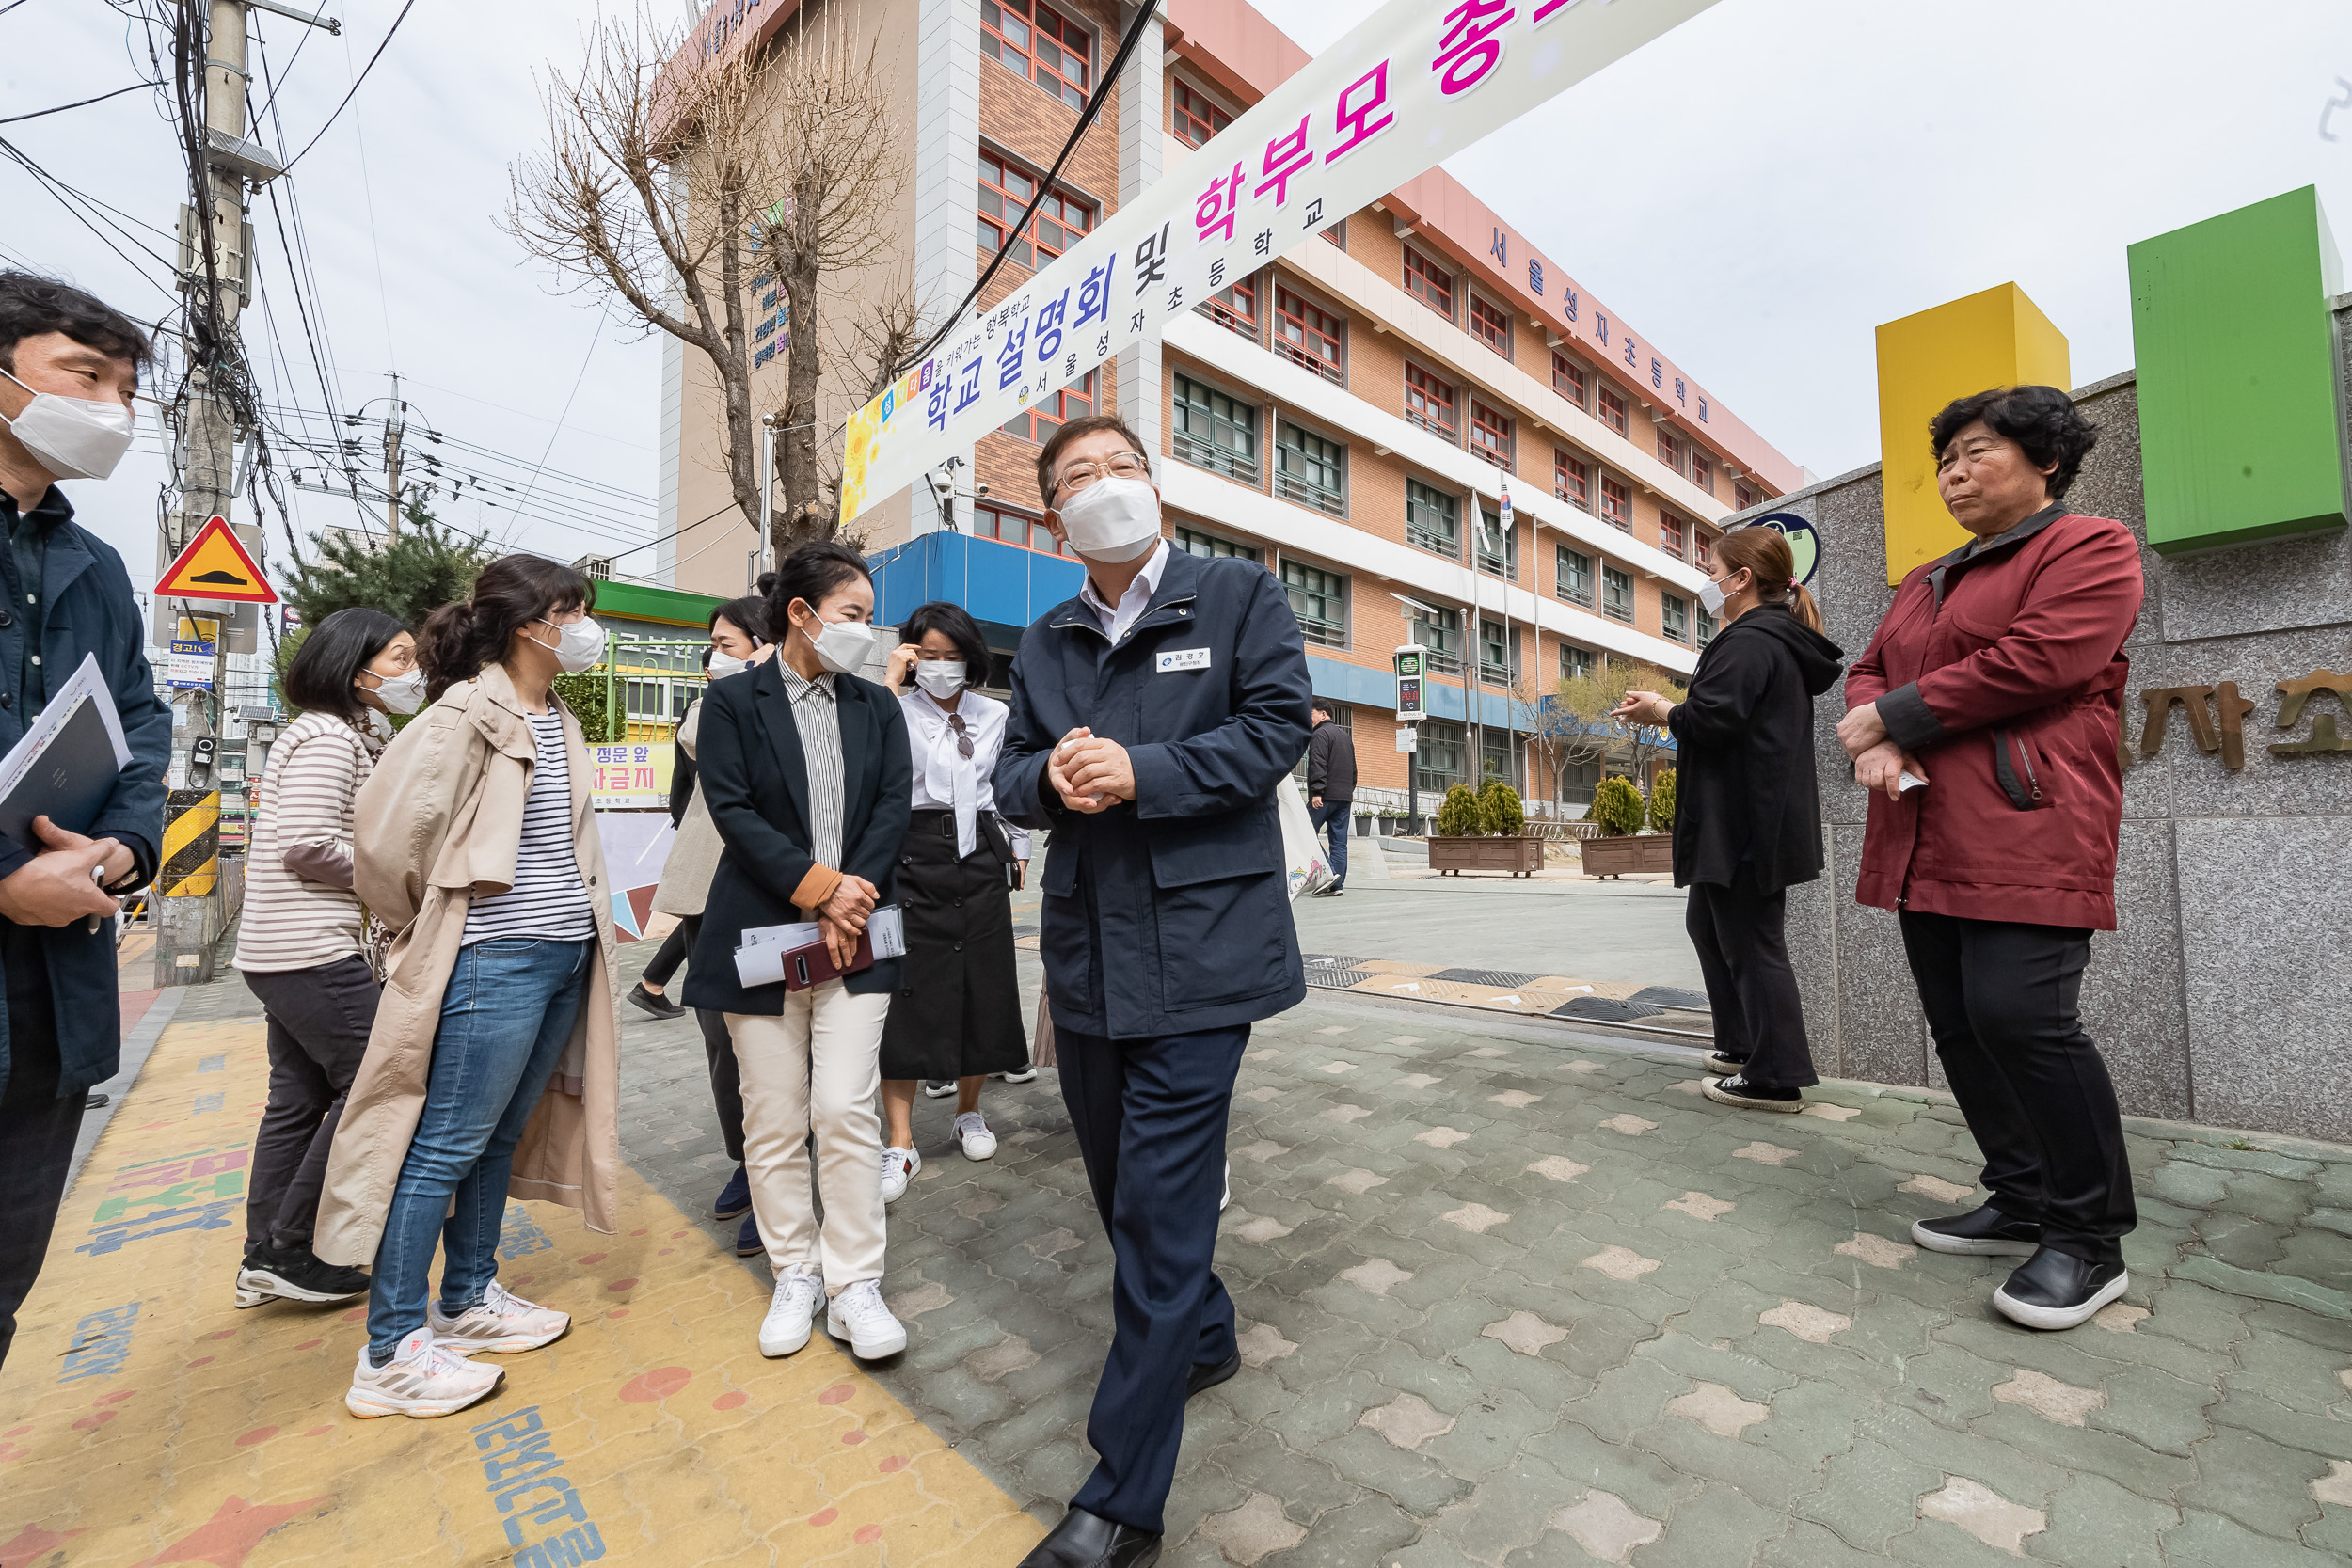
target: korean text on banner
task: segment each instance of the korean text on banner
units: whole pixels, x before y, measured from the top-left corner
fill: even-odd
[[[1187,309],[1713,4],[1716,0],[1463,0],[1447,9],[1427,0],[1392,0],[1048,266],[850,417],[844,460],[840,515],[845,524],[964,446],[1136,342],[1156,338],[1165,318]]]
[[[591,745],[592,805],[598,810],[626,809],[667,809],[675,748],[670,743],[641,743]]]

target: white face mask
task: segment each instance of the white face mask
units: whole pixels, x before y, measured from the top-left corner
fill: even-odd
[[[1083,556],[1109,563],[1122,563],[1147,554],[1160,540],[1161,515],[1158,494],[1147,481],[1107,475],[1098,479],[1066,501],[1059,509],[1059,518],[1071,546]]]
[[[379,700],[389,712],[405,716],[415,713],[423,704],[427,678],[421,669],[412,669],[397,675],[377,677],[378,684],[370,694]]]
[[[1700,603],[1709,616],[1720,616],[1726,603],[1726,596],[1720,582],[1710,580],[1701,586],[1699,593]]]
[[[872,631],[869,624],[855,621],[823,622],[818,634],[812,637],[802,627],[802,635],[809,641],[820,662],[829,670],[838,674],[855,674],[864,665],[871,650]]]
[[[717,681],[744,672],[752,667],[751,661],[721,652],[713,652],[707,668],[707,680]]]
[[[135,420],[132,409],[117,402],[78,399],[35,391],[7,371],[0,373],[33,395],[32,401],[12,420],[0,416],[20,443],[55,479],[108,478],[130,446]]]
[[[563,626],[543,618],[539,624],[556,627],[560,638],[553,647],[560,669],[566,673],[578,673],[587,670],[598,662],[604,652],[605,635],[601,626],[591,618],[585,617],[577,622]]]
[[[918,661],[915,666],[916,684],[926,692],[942,702],[953,697],[964,689],[966,664],[961,660]]]

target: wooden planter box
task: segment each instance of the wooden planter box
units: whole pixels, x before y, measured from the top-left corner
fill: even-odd
[[[1651,873],[1671,874],[1674,869],[1672,834],[1663,833],[1619,836],[1602,836],[1582,840],[1580,845],[1583,871],[1597,877],[1620,877],[1624,875]]]
[[[1471,871],[1501,871],[1515,877],[1531,876],[1544,867],[1543,840],[1534,836],[1431,837],[1427,840],[1429,865],[1441,875]]]

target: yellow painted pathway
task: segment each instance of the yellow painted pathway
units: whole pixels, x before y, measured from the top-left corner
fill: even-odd
[[[209,1564],[580,1563],[968,1564],[982,1568],[1016,1562],[1043,1529],[819,1333],[794,1357],[763,1360],[755,1341],[768,1295],[755,1277],[632,1173],[625,1173],[620,1234],[600,1237],[553,1205],[510,1205],[501,1277],[520,1293],[575,1315],[571,1334],[543,1351],[495,1359],[509,1374],[501,1390],[476,1408],[440,1420],[354,1419],[341,1402],[363,1338],[363,1308],[276,1303],[239,1312],[230,1289],[243,1246],[246,1162],[267,1081],[262,1024],[257,1020],[171,1024],[68,1196],[42,1277],[26,1306],[0,1388],[0,1568]]]

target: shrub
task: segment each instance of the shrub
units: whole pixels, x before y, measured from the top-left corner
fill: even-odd
[[[1506,781],[1497,779],[1489,782],[1479,794],[1486,832],[1490,835],[1518,836],[1524,831],[1525,816],[1520,797]]]
[[[1588,815],[1606,836],[1623,836],[1637,832],[1645,820],[1646,809],[1641,794],[1629,781],[1617,775],[1602,779],[1597,786]]]
[[[1673,831],[1677,803],[1677,776],[1675,768],[1661,769],[1653,782],[1648,807],[1648,821],[1652,829],[1665,833]]]
[[[1438,815],[1436,829],[1438,835],[1446,837],[1481,836],[1486,832],[1484,811],[1478,795],[1466,785],[1456,784],[1447,789]]]

